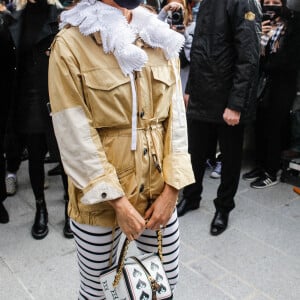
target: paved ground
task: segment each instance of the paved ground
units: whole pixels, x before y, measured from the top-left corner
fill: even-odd
[[[214,213],[213,201],[218,181],[207,177],[205,179],[205,189],[200,209],[180,218],[182,247],[181,256],[181,271],[180,280],[174,300],[265,300],[269,299],[284,300],[300,300],[300,197],[293,193],[290,185],[281,183],[273,188],[259,191],[249,188],[248,183],[241,181],[236,201],[237,206],[231,215],[229,229],[219,237],[209,236],[209,225]],[[19,175],[19,191],[17,195],[6,200],[5,204],[9,211],[11,220],[9,224],[0,225],[0,300],[76,300],[78,284],[78,275],[73,241],[65,239],[62,234],[64,204],[62,187],[59,177],[48,177],[50,186],[46,193],[49,213],[50,233],[43,241],[37,241],[31,238],[30,231],[34,216],[34,203],[27,173],[27,163],[23,163]]]

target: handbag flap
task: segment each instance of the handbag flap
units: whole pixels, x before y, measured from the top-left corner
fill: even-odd
[[[123,270],[123,274],[117,287],[113,288],[113,283],[116,272],[116,268],[108,270],[101,274],[100,280],[107,300],[113,300],[117,299],[124,300],[152,300],[152,291],[151,286],[146,274],[141,265],[131,258],[130,257],[126,259]],[[172,292],[165,272],[162,264],[157,254],[150,253],[137,256],[147,270],[160,286],[156,294],[158,300],[163,300],[172,299]]]

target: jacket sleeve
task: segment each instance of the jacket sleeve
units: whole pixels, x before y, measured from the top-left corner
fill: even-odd
[[[260,36],[261,12],[259,4],[257,0],[229,0],[228,2],[227,11],[232,32],[236,58],[234,68],[233,85],[229,95],[227,108],[241,112],[247,107],[249,99],[251,84],[256,78],[258,70],[260,49]]]
[[[125,195],[120,184],[114,167],[108,162],[97,131],[93,126],[92,116],[86,104],[82,87],[81,77],[77,62],[71,51],[68,47],[63,38],[57,37],[52,46],[49,64],[49,91],[53,124],[63,164],[65,171],[69,178],[76,187],[82,191],[81,202],[85,204],[93,204],[118,198]]]
[[[172,63],[174,72],[176,79],[176,84],[175,86],[169,113],[169,117],[165,122],[166,133],[165,137],[163,167],[163,173],[165,182],[176,189],[180,189],[190,184],[194,183],[194,176],[188,151],[188,144],[186,116],[181,87],[179,67],[179,59],[176,63],[173,59]]]

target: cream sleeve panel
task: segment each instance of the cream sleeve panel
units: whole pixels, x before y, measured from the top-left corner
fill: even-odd
[[[49,91],[52,114],[52,119],[57,140],[65,172],[69,177],[75,186],[83,192],[81,202],[85,204],[93,204],[122,197],[124,192],[120,184],[114,167],[108,162],[97,131],[92,125],[92,120],[91,115],[85,103],[82,91],[80,74],[75,59],[64,42],[60,40],[56,40],[52,47],[49,65]]]
[[[190,156],[188,152],[188,145],[187,126],[185,109],[182,95],[181,84],[179,74],[179,63],[173,60],[172,63],[176,79],[176,84],[173,95],[168,119],[165,123],[166,131],[164,156],[163,165],[163,174],[166,183],[178,189],[180,189],[195,182],[194,176],[190,159]]]

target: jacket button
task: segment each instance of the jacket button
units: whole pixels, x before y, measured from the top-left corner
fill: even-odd
[[[143,153],[145,156],[148,152],[148,149],[146,148],[144,148]]]
[[[143,183],[140,187],[139,191],[141,194],[144,190],[144,185]]]
[[[103,192],[101,195],[102,199],[105,199],[107,197],[107,193]]]

